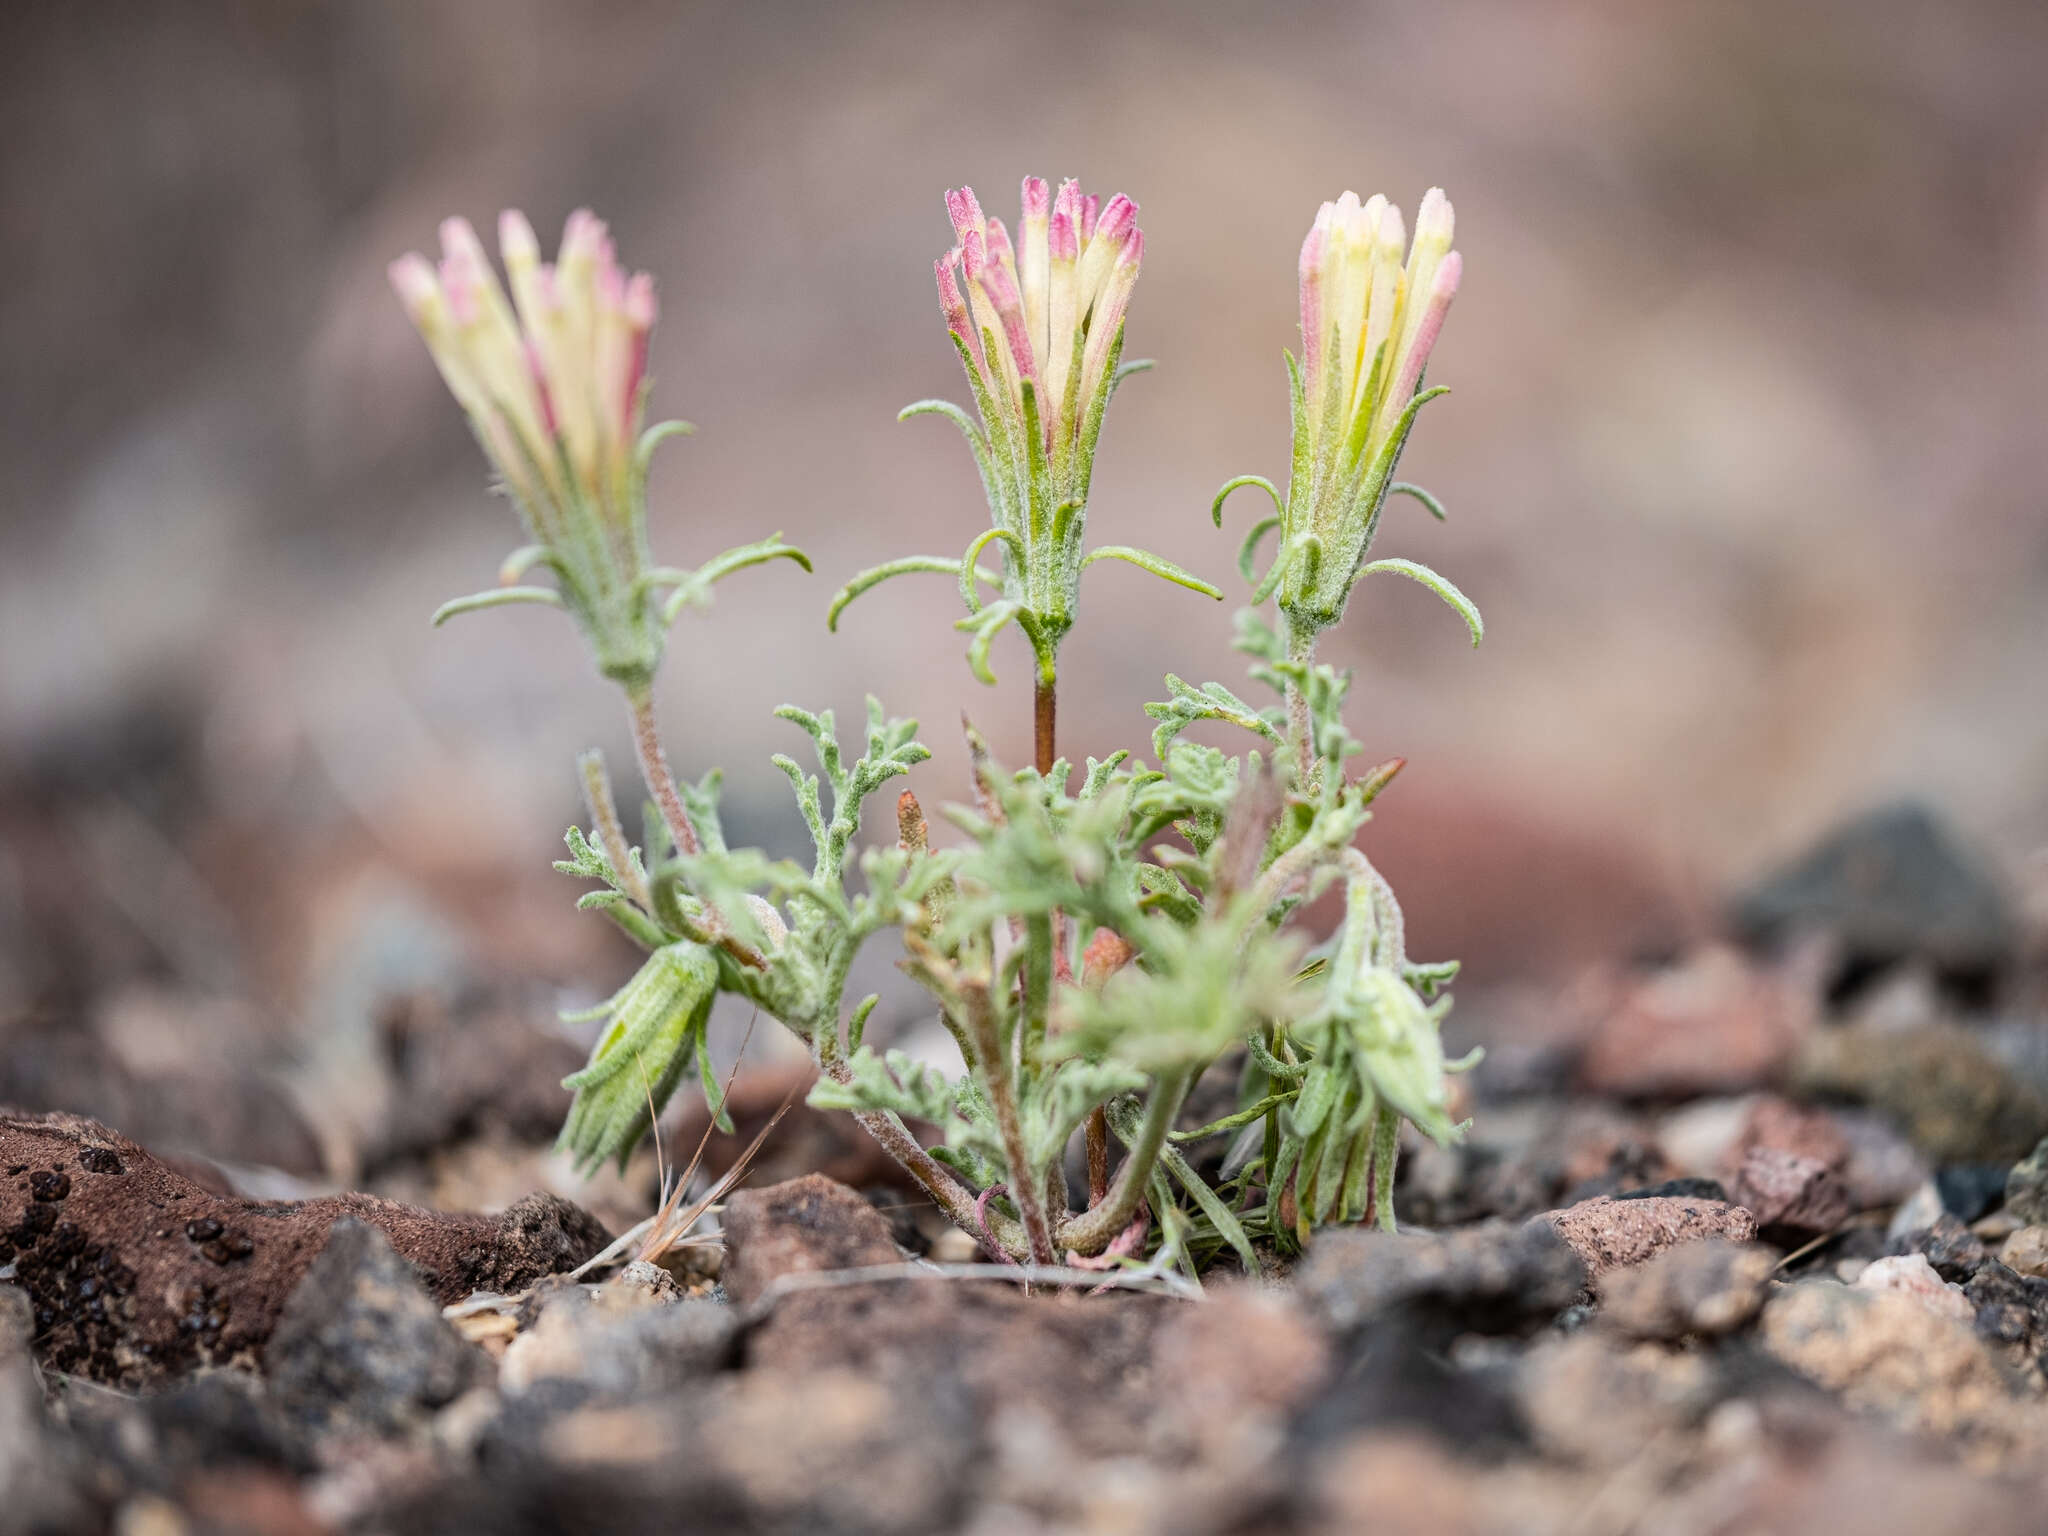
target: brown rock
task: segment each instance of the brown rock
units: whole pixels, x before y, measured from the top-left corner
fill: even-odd
[[[822,1175],[812,1174],[762,1189],[741,1191],[729,1200],[723,1217],[727,1251],[720,1277],[731,1299],[742,1305],[752,1304],[781,1275],[808,1271],[841,1270],[896,1263],[901,1258],[885,1217],[853,1190]]]
[[[2001,1263],[2023,1276],[2048,1276],[2048,1226],[2036,1226],[2021,1227],[2006,1239],[1999,1255]]]
[[[1760,1227],[1804,1237],[1834,1230],[1851,1212],[1848,1190],[1825,1162],[1766,1145],[1749,1147],[1730,1186],[1731,1201],[1752,1211]]]
[[[1632,987],[1592,1031],[1579,1071],[1589,1090],[1621,1097],[1670,1098],[1742,1091],[1775,1078],[1818,1016],[1812,987],[1803,980],[1760,969],[1733,948],[1715,946]]]
[[[1962,1438],[1984,1457],[1995,1459],[2041,1445],[2047,1428],[2036,1407],[2016,1397],[2017,1382],[1992,1356],[1965,1321],[1941,1316],[1914,1297],[1887,1291],[1864,1291],[1817,1279],[1786,1287],[1766,1306],[1761,1326],[1766,1347],[1786,1365],[1844,1397],[1851,1406],[1879,1414],[1900,1427]]]
[[[1756,1219],[1747,1209],[1722,1202],[1678,1196],[1633,1199],[1595,1198],[1539,1218],[1549,1223],[1582,1260],[1590,1277],[1597,1278],[1614,1269],[1639,1264],[1676,1245],[1711,1237],[1744,1243],[1756,1236]]]
[[[1734,1332],[1757,1316],[1776,1264],[1776,1254],[1760,1246],[1708,1239],[1671,1248],[1638,1265],[1610,1271],[1600,1282],[1602,1320],[1624,1334],[1646,1340],[1674,1340],[1688,1336],[1714,1336]]]
[[[1037,1413],[1097,1456],[1135,1447],[1156,1402],[1150,1369],[1156,1332],[1184,1303],[1124,1291],[1089,1297],[1067,1289],[1030,1294],[1006,1282],[970,1283],[921,1278],[863,1283],[784,1294],[750,1333],[745,1346],[746,1371],[849,1369],[868,1376],[916,1384],[916,1390],[971,1407],[977,1423],[1004,1409]]]
[[[497,1216],[435,1212],[359,1194],[296,1202],[260,1202],[216,1195],[155,1159],[142,1146],[76,1115],[0,1115],[0,1249],[36,1308],[38,1357],[49,1367],[122,1386],[142,1386],[196,1366],[252,1362],[275,1327],[283,1307],[340,1218],[350,1215],[382,1231],[440,1303],[454,1302],[476,1289],[513,1290],[589,1258],[608,1238],[603,1228],[583,1210],[552,1195],[533,1195]],[[62,1200],[33,1200],[29,1174],[40,1171],[69,1177]]]

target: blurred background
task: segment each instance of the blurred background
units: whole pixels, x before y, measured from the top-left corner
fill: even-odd
[[[1128,351],[1160,362],[1118,396],[1095,477],[1091,537],[1152,548],[1227,585],[1249,501],[1213,531],[1208,499],[1228,475],[1283,472],[1297,246],[1322,199],[1449,189],[1468,274],[1430,373],[1455,393],[1424,414],[1403,468],[1450,507],[1447,527],[1397,501],[1376,547],[1442,569],[1486,611],[1484,647],[1418,586],[1369,584],[1328,653],[1357,670],[1351,721],[1372,755],[1409,759],[1365,840],[1407,899],[1416,952],[1463,955],[1473,994],[1566,983],[1591,963],[1673,954],[1720,926],[1728,894],[1857,811],[1914,796],[2025,903],[2048,840],[2048,10],[2035,3],[1494,4],[746,5],[420,0],[91,7],[15,0],[0,18],[0,1012],[28,1031],[0,1098],[80,1099],[130,1130],[236,1162],[346,1178],[404,1139],[404,1086],[449,1015],[444,1074],[499,1072],[506,1026],[609,991],[632,961],[547,867],[577,806],[572,754],[599,743],[626,767],[623,715],[558,613],[518,608],[428,629],[437,602],[488,584],[517,531],[383,274],[448,216],[523,207],[545,234],[588,203],[661,289],[654,410],[701,427],[659,457],[652,493],[657,555],[682,565],[779,527],[818,563],[745,572],[678,627],[660,696],[680,768],[726,767],[729,831],[792,853],[802,834],[766,754],[803,745],[769,710],[785,700],[857,715],[865,691],[924,721],[938,755],[912,782],[928,806],[960,795],[962,703],[1011,762],[1029,755],[1027,655],[1006,637],[993,691],[966,674],[947,581],[906,579],[823,629],[825,601],[849,572],[891,554],[956,552],[985,517],[969,456],[943,423],[893,421],[912,398],[966,395],[931,289],[946,187],[969,182],[1009,220],[1023,174],[1136,197],[1148,240]],[[1066,661],[1062,748],[1076,755],[1144,744],[1162,672],[1239,682],[1229,610],[1115,565],[1092,571]],[[549,1128],[560,1053],[535,1045],[531,1119]],[[190,1112],[159,1085],[192,1072],[241,1074]]]

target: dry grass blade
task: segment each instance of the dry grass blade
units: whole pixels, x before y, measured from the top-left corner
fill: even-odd
[[[679,1184],[676,1192],[655,1219],[655,1226],[638,1257],[651,1262],[682,1242],[696,1222],[744,1177],[763,1144],[792,1105],[797,1090],[792,1089],[767,1123],[735,1162],[700,1199],[669,1219],[686,1183]]]

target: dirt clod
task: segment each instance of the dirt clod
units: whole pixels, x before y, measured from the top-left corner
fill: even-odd
[[[293,1292],[340,1219],[350,1217],[380,1229],[442,1304],[480,1289],[517,1290],[534,1279],[571,1268],[609,1240],[603,1228],[585,1212],[556,1196],[532,1196],[496,1217],[439,1213],[356,1194],[299,1202],[261,1202],[213,1194],[109,1129],[78,1116],[0,1114],[0,1161],[48,1171],[78,1162],[86,1150],[100,1148],[120,1160],[124,1176],[72,1179],[60,1200],[33,1200],[25,1185],[0,1185],[0,1243],[38,1317],[37,1357],[48,1368],[127,1388],[149,1385],[199,1366],[254,1363]]]

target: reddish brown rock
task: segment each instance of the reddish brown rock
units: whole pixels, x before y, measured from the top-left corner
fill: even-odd
[[[1593,1092],[1629,1098],[1674,1098],[1743,1091],[1771,1081],[1788,1062],[1818,1015],[1813,989],[1804,979],[1761,969],[1733,949],[1714,946],[1630,988],[1594,1029],[1579,1067],[1585,1086]]]
[[[787,1274],[809,1271],[841,1270],[896,1263],[901,1257],[886,1219],[856,1192],[818,1173],[760,1189],[743,1191],[729,1198],[723,1218],[727,1249],[720,1277],[730,1297],[742,1306],[755,1302],[775,1279]]]
[[[534,1195],[496,1216],[440,1213],[356,1193],[300,1202],[260,1202],[213,1194],[114,1131],[78,1116],[0,1114],[0,1262],[12,1262],[35,1310],[38,1357],[55,1369],[133,1388],[200,1365],[254,1364],[296,1287],[341,1217],[352,1216],[380,1230],[444,1305],[479,1289],[511,1291],[591,1257],[609,1236],[589,1213],[553,1195]]]
[[[1847,1188],[1828,1165],[1817,1159],[1768,1146],[1753,1146],[1747,1151],[1730,1187],[1731,1201],[1752,1211],[1759,1227],[1802,1237],[1834,1230],[1850,1214],[1851,1202]]]
[[[1773,1093],[1758,1096],[1751,1105],[1723,1170],[1731,1176],[1737,1174],[1749,1149],[1763,1147],[1812,1159],[1839,1173],[1847,1166],[1854,1152],[1853,1141],[1829,1111],[1815,1106],[1798,1104]]]
[[[1756,1236],[1757,1222],[1749,1211],[1737,1205],[1679,1196],[1630,1199],[1595,1198],[1539,1218],[1548,1222],[1581,1259],[1590,1277],[1596,1278],[1612,1270],[1641,1263],[1678,1244],[1714,1237],[1745,1243]]]

